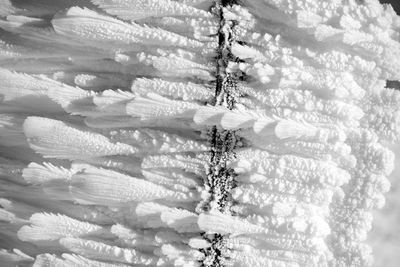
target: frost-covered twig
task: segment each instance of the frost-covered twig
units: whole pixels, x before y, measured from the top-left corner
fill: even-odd
[[[366,240],[372,224],[372,212],[385,204],[384,194],[391,188],[388,177],[395,167],[395,152],[391,145],[399,141],[400,95],[398,90],[386,87],[386,80],[400,80],[400,20],[390,6],[383,6],[376,0],[359,1],[273,0],[214,1],[210,0],[148,0],[34,1],[5,1],[0,2],[0,222],[0,260],[3,266],[258,266],[344,266],[364,267],[372,264],[371,251]]]

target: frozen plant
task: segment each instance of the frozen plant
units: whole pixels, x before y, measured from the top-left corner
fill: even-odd
[[[68,267],[85,266],[109,267],[140,266],[366,267],[372,264],[372,251],[366,239],[372,226],[372,211],[385,205],[385,194],[390,188],[388,177],[395,167],[395,153],[390,148],[400,140],[400,92],[386,87],[386,80],[400,80],[400,19],[389,5],[382,5],[376,0],[74,0],[38,0],[32,1],[0,0],[0,266]]]

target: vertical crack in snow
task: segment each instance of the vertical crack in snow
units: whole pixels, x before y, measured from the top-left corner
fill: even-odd
[[[209,194],[206,199],[200,204],[198,209],[203,212],[216,210],[223,213],[230,214],[233,201],[231,194],[232,189],[236,187],[234,170],[228,166],[228,163],[235,158],[235,149],[238,144],[238,138],[234,130],[226,130],[220,129],[216,126],[212,126],[209,132],[211,147],[211,158],[207,172],[207,176],[205,180],[205,187]],[[224,106],[230,110],[234,109],[238,98],[237,77],[232,73],[226,71],[229,61],[235,60],[231,50],[231,45],[234,38],[234,31],[235,23],[224,18],[224,8],[235,4],[235,1],[225,0],[217,1],[213,9],[214,14],[220,18],[220,27],[218,33],[218,40],[219,44],[217,54],[217,75],[214,104],[216,106]],[[224,266],[225,259],[224,256],[226,248],[224,240],[224,235],[218,233],[213,235],[205,237],[212,245],[204,251],[206,256],[203,262],[203,266]]]

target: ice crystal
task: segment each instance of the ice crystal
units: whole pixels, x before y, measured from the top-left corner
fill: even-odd
[[[100,267],[157,266],[366,267],[372,265],[372,253],[367,236],[373,225],[373,211],[385,205],[385,195],[390,189],[389,177],[395,168],[396,144],[400,139],[400,92],[395,88],[386,88],[400,80],[400,19],[389,5],[382,5],[376,0],[242,0],[118,0],[30,1],[2,0],[0,7],[0,266],[96,266]],[[378,217],[378,232],[382,231],[383,218]],[[375,251],[378,256],[389,252]]]

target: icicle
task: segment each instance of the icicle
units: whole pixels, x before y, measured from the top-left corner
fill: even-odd
[[[133,145],[136,147],[139,147],[141,152],[144,153],[169,152],[170,153],[180,152],[199,151],[208,151],[209,149],[207,145],[202,142],[196,141],[173,134],[168,134],[170,133],[155,130],[147,129],[143,129],[132,131],[128,130],[112,131],[110,134],[110,140]]]
[[[110,263],[92,260],[86,258],[78,255],[73,254],[69,254],[63,253],[61,259],[56,256],[51,254],[41,254],[37,256],[33,267],[68,267],[72,266],[79,267],[91,266],[102,267],[128,267],[129,265],[122,264],[118,263]]]
[[[184,47],[197,48],[202,46],[202,43],[187,38],[161,29],[155,29],[132,24],[128,24],[116,19],[107,16],[101,15],[93,11],[86,8],[72,7],[63,14],[59,14],[52,20],[52,24],[56,32],[62,35],[69,36],[76,39],[82,38],[88,41],[91,45],[100,46],[103,44],[110,49],[112,48],[112,43],[116,43],[125,48],[129,45],[136,44],[147,45],[179,46]]]
[[[170,52],[168,56],[160,56],[148,55],[143,53],[138,55],[140,61],[147,65],[151,65],[158,70],[160,76],[166,76],[180,78],[184,77],[191,78],[195,78],[203,80],[207,82],[216,80],[212,74],[213,68],[190,60],[175,54],[171,54]]]
[[[97,5],[108,13],[129,20],[137,20],[149,17],[179,16],[198,17],[208,18],[212,16],[210,13],[188,6],[184,4],[169,0],[160,0],[162,1],[154,0],[144,1],[142,0],[126,1],[106,0],[92,0],[93,3]]]
[[[179,169],[199,175],[201,178],[205,173],[205,168],[207,160],[207,156],[201,157],[201,154],[198,154],[198,158],[194,158],[189,156],[179,155],[166,155],[148,156],[144,158],[142,164],[142,168],[146,170],[155,169]]]
[[[155,263],[154,257],[150,257],[143,254],[132,249],[126,249],[115,246],[111,246],[103,243],[94,241],[75,238],[62,238],[59,243],[71,251],[75,253],[82,254],[91,259],[103,260],[110,261],[110,260],[122,263],[151,265]]]
[[[197,214],[190,212],[186,210],[178,209],[171,209],[167,211],[163,211],[160,216],[161,220],[167,225],[175,230],[180,233],[191,232],[199,232],[200,230],[197,225]]]
[[[133,147],[125,144],[117,143],[111,143],[106,137],[96,133],[86,132],[71,127],[60,121],[38,117],[28,117],[24,123],[24,132],[32,149],[48,158],[81,159],[88,157],[98,157],[110,155],[127,155],[135,153],[137,150]]]
[[[185,83],[175,82],[171,82],[159,79],[150,79],[142,78],[140,79],[136,79],[132,84],[131,90],[136,94],[145,95],[150,92],[169,97],[174,98],[180,98],[185,101],[189,101],[198,100],[205,101],[210,99],[213,95],[212,90],[201,84],[197,84],[189,82]]]
[[[152,93],[148,93],[146,97],[142,97],[138,96],[134,100],[127,104],[127,113],[132,116],[136,116],[144,118],[170,118],[168,117],[177,118],[189,118],[193,117],[194,111],[199,108],[198,104],[188,102],[172,100],[168,99]]]
[[[53,214],[40,213],[36,213],[30,218],[30,222],[33,226],[25,226],[21,228],[18,232],[18,236],[21,240],[33,242],[39,240],[57,240],[64,237],[75,237],[92,235],[96,235],[100,236],[104,235],[105,231],[99,226],[84,222],[79,221],[60,214],[57,215]]]
[[[228,234],[236,235],[249,234],[268,234],[268,229],[254,225],[244,220],[239,219],[228,215],[225,215],[216,211],[213,211],[209,214],[203,213],[199,215],[198,224],[201,229],[205,231],[213,233]]]
[[[34,184],[41,184],[55,180],[70,181],[73,174],[77,172],[77,170],[69,170],[62,167],[58,167],[46,162],[41,165],[33,162],[29,164],[27,168],[24,169],[22,175],[27,182]]]
[[[165,199],[171,201],[191,201],[195,199],[195,195],[191,193],[186,194],[184,193],[171,191],[163,187],[144,180],[132,177],[113,171],[104,169],[92,168],[87,168],[87,169],[72,176],[72,183],[71,194],[78,200],[88,204],[111,205],[119,205],[123,203],[134,201],[148,201],[158,199]]]
[[[151,171],[147,170],[142,170],[142,174],[150,181],[159,183],[165,186],[170,188],[174,188],[174,190],[186,191],[190,188],[196,188],[200,185],[201,181],[200,177],[198,177],[193,173],[188,173],[183,170],[175,169],[169,169],[166,168],[162,169],[152,169]],[[170,182],[174,181],[171,186]],[[167,182],[164,183],[164,181],[169,181]]]
[[[93,117],[102,117],[106,115],[109,116],[121,116],[126,115],[126,103],[130,101],[136,97],[132,93],[119,90],[113,91],[115,90],[107,90],[93,97],[93,102],[96,106],[96,110],[88,114]]]
[[[29,96],[44,96],[48,97],[63,107],[67,109],[69,104],[77,100],[83,99],[90,96],[90,92],[85,91],[81,89],[63,84],[48,78],[43,75],[35,76],[13,72],[0,68],[0,79],[3,81],[0,85],[0,92],[4,97],[3,101],[10,101]]]

